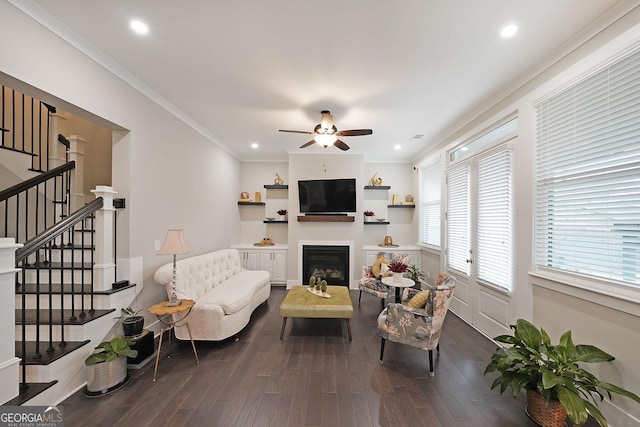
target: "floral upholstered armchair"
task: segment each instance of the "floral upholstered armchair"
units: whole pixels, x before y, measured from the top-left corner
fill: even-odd
[[[429,365],[430,375],[434,376],[433,361],[433,349],[439,349],[439,339],[444,320],[454,292],[456,282],[453,276],[443,273],[438,278],[434,287],[423,290],[419,290],[412,288],[406,288],[403,293],[402,304],[390,304],[378,315],[378,331],[381,337],[380,363],[383,362],[385,344],[387,340],[409,345],[429,352]]]
[[[381,299],[381,309],[384,309],[385,299],[391,296],[392,292],[389,286],[385,285],[381,280],[381,276],[375,277],[371,266],[361,268],[363,269],[362,276],[359,282],[359,296],[358,303],[360,303],[363,292],[373,295]]]

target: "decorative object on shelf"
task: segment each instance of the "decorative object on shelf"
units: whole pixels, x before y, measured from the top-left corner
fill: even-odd
[[[379,222],[386,222],[386,218],[377,218],[376,220]]]
[[[276,219],[273,217],[266,217],[265,219],[270,222],[274,221]]]
[[[265,237],[259,242],[252,244],[255,246],[273,246],[274,244],[272,241],[272,239],[268,237]]]
[[[372,186],[378,186],[382,185],[383,180],[381,179],[383,178],[377,177],[377,171],[372,177],[370,181],[370,182]]]
[[[398,247],[398,245],[394,245],[391,236],[387,235],[388,236],[385,236],[383,243],[378,245],[378,246],[383,247]]]
[[[510,325],[514,335],[502,335],[495,337],[495,341],[510,345],[505,348],[501,347],[496,350],[486,368],[484,373],[498,372],[499,376],[492,383],[491,390],[499,386],[500,394],[510,387],[514,398],[518,397],[522,389],[526,389],[528,406],[524,410],[537,423],[544,426],[564,426],[567,415],[573,425],[581,426],[586,423],[590,414],[602,427],[608,426],[606,419],[597,407],[599,401],[603,401],[604,393],[611,398],[611,393],[617,393],[640,403],[639,396],[618,386],[601,381],[592,374],[580,367],[578,363],[597,363],[614,360],[614,357],[592,345],[577,345],[573,343],[570,330],[566,332],[560,337],[558,345],[552,345],[550,338],[544,329],[538,328],[524,319],[518,319],[516,325]],[[558,415],[549,411],[559,411]]]
[[[370,222],[372,218],[375,214],[373,211],[365,210],[364,213],[365,222]]]
[[[280,215],[280,219],[283,221],[286,220],[286,216],[288,212],[286,209],[281,209],[277,211],[277,214]]]
[[[274,184],[277,185],[283,185],[283,180],[276,171],[276,178],[274,180]]]
[[[159,255],[173,255],[172,292],[171,298],[165,305],[169,307],[180,305],[181,301],[177,298],[176,289],[176,255],[190,253],[190,249],[184,237],[183,230],[181,229],[169,229],[167,235],[163,244],[156,254]]]
[[[413,196],[410,194],[409,194],[405,196],[405,201],[404,203],[408,205],[413,205],[415,204]]]
[[[261,192],[257,191],[256,193],[255,191],[255,202],[261,202]]]
[[[392,199],[392,204],[394,205],[398,205],[399,203],[398,194],[393,194]]]
[[[242,202],[250,202],[251,200],[248,192],[241,192],[239,201]]]

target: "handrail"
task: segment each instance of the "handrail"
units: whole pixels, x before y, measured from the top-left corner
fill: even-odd
[[[59,142],[64,145],[67,149],[70,149],[70,141],[61,134],[59,134],[58,137],[58,142]]]
[[[29,179],[0,192],[0,202],[4,201],[26,190],[44,182],[53,177],[59,175],[64,172],[71,170],[75,168],[75,161],[70,161],[51,170],[42,173],[35,177]]]
[[[81,208],[68,217],[47,229],[32,239],[25,243],[23,247],[18,249],[15,254],[17,264],[24,259],[42,247],[43,244],[50,241],[59,236],[68,230],[73,226],[84,219],[91,214],[103,207],[103,201],[102,196]]]

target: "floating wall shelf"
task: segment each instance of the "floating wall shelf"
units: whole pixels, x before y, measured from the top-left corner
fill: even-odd
[[[415,204],[413,205],[394,205],[393,204],[386,206],[389,208],[406,208],[413,209],[415,208]]]
[[[238,201],[237,204],[241,206],[246,206],[250,205],[257,206],[264,206],[265,204],[265,202],[244,202]]]
[[[388,190],[392,187],[390,186],[376,186],[368,185],[363,188],[366,190]]]
[[[283,185],[273,184],[271,185],[264,185],[264,188],[267,189],[288,189],[288,185],[282,184]]]

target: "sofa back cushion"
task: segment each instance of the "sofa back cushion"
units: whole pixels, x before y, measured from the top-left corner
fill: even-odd
[[[244,270],[241,264],[239,253],[237,249],[223,249],[217,251],[190,257],[178,260],[176,264],[176,292],[179,298],[183,298],[196,300],[230,277]],[[159,268],[154,275],[155,282],[165,285],[168,295],[171,291],[173,262]]]

